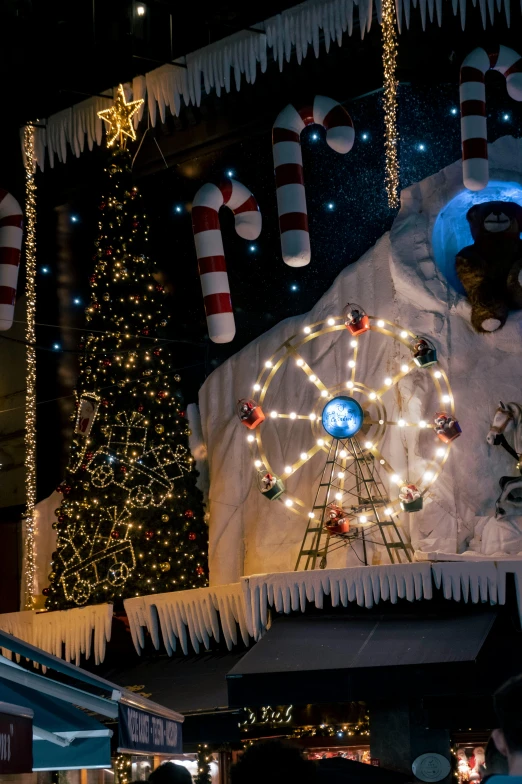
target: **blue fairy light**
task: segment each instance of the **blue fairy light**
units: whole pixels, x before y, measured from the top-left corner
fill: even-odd
[[[79,217],[76,215],[72,215],[71,218],[71,222],[74,223],[78,223],[79,221]]]
[[[227,177],[232,178],[234,175],[234,171],[229,169],[226,173]]]
[[[252,253],[253,253],[257,250],[257,246],[255,244],[251,244],[249,247],[249,251]]]
[[[502,114],[502,120],[505,122],[509,121],[511,119],[511,115],[507,112]]]
[[[73,303],[76,305],[80,305],[81,303],[81,299],[77,297],[75,299],[74,297]]]
[[[175,209],[175,212],[179,214],[180,213],[182,212],[182,207],[180,205],[176,205],[174,209]]]
[[[41,268],[41,272],[44,274],[48,274],[50,271],[49,267],[45,266]]]
[[[61,347],[59,343],[54,343],[53,345],[53,349],[57,351],[60,350]]]
[[[426,145],[423,143],[419,143],[417,146],[417,148],[419,151],[424,152],[426,149]]]
[[[456,116],[458,113],[458,109],[456,107],[452,107],[450,111],[450,114],[454,116]]]
[[[369,139],[369,133],[365,132],[364,131],[361,135],[361,139],[364,141],[370,140]]]
[[[314,142],[315,141],[319,139],[319,134],[315,132],[311,134],[311,138]]]
[[[333,211],[335,207],[335,204],[333,202],[329,202],[327,205],[327,209],[331,211]]]
[[[292,284],[290,288],[291,288],[292,291],[297,291],[298,289],[298,285],[296,284]]]

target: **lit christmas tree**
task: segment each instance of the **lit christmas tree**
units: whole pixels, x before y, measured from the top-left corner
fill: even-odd
[[[108,195],[102,199],[95,269],[91,279],[91,301],[87,309],[86,337],[82,339],[74,437],[56,524],[58,535],[46,605],[51,610],[122,599],[138,595],[201,587],[207,584],[207,534],[201,493],[196,486],[197,473],[188,446],[189,431],[182,406],[179,378],[171,354],[171,343],[159,336],[168,323],[163,288],[151,277],[151,265],[147,256],[148,226],[137,187],[132,185],[130,152],[118,148],[112,153],[108,167]]]

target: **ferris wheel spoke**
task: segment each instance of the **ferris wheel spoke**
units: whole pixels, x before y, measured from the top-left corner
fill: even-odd
[[[322,381],[313,371],[312,369],[301,355],[291,346],[287,346],[287,352],[295,361],[296,366],[300,368],[305,374],[310,382],[315,384],[319,391],[328,393],[328,388]]]
[[[325,441],[324,444],[315,444],[311,449],[302,452],[298,460],[292,464],[287,465],[284,471],[280,475],[281,479],[286,479],[293,474],[313,457],[318,452],[322,450],[327,444]]]

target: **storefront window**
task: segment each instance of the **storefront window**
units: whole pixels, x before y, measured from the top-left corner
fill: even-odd
[[[149,776],[153,769],[153,764],[154,762],[152,757],[138,756],[132,756],[131,761],[132,781],[147,781]]]
[[[485,750],[483,745],[470,745],[458,744],[456,750],[458,784],[462,784],[465,782],[480,782],[485,774],[484,764],[485,760]]]
[[[305,750],[306,757],[310,760],[318,760],[339,757],[364,763],[371,764],[370,750],[370,746],[349,746],[345,747],[336,747]]]

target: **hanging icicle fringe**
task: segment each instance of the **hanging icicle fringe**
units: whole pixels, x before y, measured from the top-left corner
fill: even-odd
[[[294,53],[299,65],[311,49],[316,58],[320,56],[322,38],[327,53],[333,40],[341,47],[345,33],[351,36],[357,24],[362,38],[372,28],[373,0],[309,0],[254,26],[260,32],[242,31],[178,59],[176,64],[166,64],[146,74],[135,77],[131,85],[126,85],[127,99],[146,99],[151,125],[155,126],[158,118],[164,122],[167,108],[173,116],[180,114],[182,98],[185,105],[200,105],[202,90],[208,94],[214,89],[219,97],[222,91],[240,90],[244,78],[248,85],[255,82],[258,72],[265,73],[269,59],[273,59],[282,71],[285,63],[289,63]],[[54,166],[55,158],[65,163],[69,147],[77,158],[84,149],[86,140],[89,149],[102,141],[102,123],[96,114],[110,103],[102,97],[93,97],[48,118],[45,128],[37,128],[35,135],[35,153],[39,168],[44,169],[46,148],[50,166]],[[430,22],[434,21],[435,9],[438,25],[442,22],[443,4],[456,15],[460,11],[461,23],[464,28],[467,3],[477,0],[418,0],[424,29],[428,13]],[[510,21],[509,0],[478,0],[484,28],[487,22],[486,3],[490,22],[500,12],[502,1],[508,26]],[[396,0],[398,31],[404,21],[407,28],[410,20],[410,0]],[[383,22],[383,0],[374,0],[378,22]],[[143,116],[144,106],[134,118],[136,126]],[[106,90],[107,98],[112,100],[113,90]],[[417,0],[412,3],[417,8]]]
[[[113,604],[102,604],[49,613],[17,612],[0,615],[0,629],[22,640],[51,654],[79,665],[81,655],[88,659],[93,652],[96,665],[104,661],[107,640],[110,640],[113,610]],[[2,655],[11,658],[12,652],[2,649]]]
[[[382,34],[384,85],[383,108],[384,108],[386,169],[385,182],[389,208],[395,208],[399,206],[399,171],[398,148],[397,111],[397,90],[398,84],[396,75],[397,47],[397,35],[395,27],[395,5],[394,0],[383,0]]]

